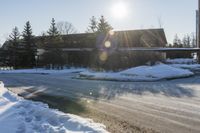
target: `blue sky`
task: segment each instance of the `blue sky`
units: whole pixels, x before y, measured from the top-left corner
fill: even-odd
[[[159,28],[158,18],[161,18],[166,34],[168,41],[171,42],[173,38],[176,33],[180,36],[188,33],[195,32],[195,9],[197,9],[197,0],[0,0],[0,15],[1,19],[0,28],[0,42],[2,43],[11,31],[14,26],[18,27],[21,32],[25,23],[28,19],[31,22],[34,34],[39,35],[44,31],[48,29],[50,24],[51,18],[55,18],[57,22],[60,21],[67,21],[72,23],[76,28],[80,32],[85,32],[89,22],[89,18],[92,16],[100,17],[98,16],[104,15],[115,30],[121,30],[147,28]],[[113,13],[111,12],[112,6],[121,1],[125,4],[128,11],[128,16],[120,19],[113,17]]]

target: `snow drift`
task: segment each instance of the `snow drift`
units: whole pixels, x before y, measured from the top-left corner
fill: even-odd
[[[143,66],[131,68],[120,72],[112,73],[107,73],[101,72],[103,73],[97,72],[93,72],[89,71],[83,72],[80,73],[80,78],[93,79],[100,80],[104,80],[123,81],[156,81],[164,79],[170,79],[188,77],[194,75],[194,73],[188,70],[177,68],[168,65],[162,64],[157,64],[159,65],[151,66]]]
[[[72,133],[76,132],[80,133],[83,132],[98,133],[102,133],[107,132],[104,125],[96,123],[89,119],[85,119],[78,116],[63,113],[57,110],[49,109],[48,105],[38,102],[29,101],[19,97],[9,91],[5,88],[4,87],[3,83],[1,81],[0,86],[0,128],[2,133],[55,133],[59,132],[60,133]]]
[[[189,64],[191,65],[185,64],[172,64],[171,66],[178,68],[187,69],[188,69],[195,72],[196,71],[200,72],[200,64]]]
[[[84,68],[72,68],[60,70],[50,70],[39,68],[37,69],[27,69],[11,70],[0,70],[0,73],[3,74],[63,74],[72,73],[76,73],[81,72],[87,70]]]
[[[196,64],[197,62],[197,60],[189,58],[179,58],[175,59],[167,59],[165,62],[168,64]]]

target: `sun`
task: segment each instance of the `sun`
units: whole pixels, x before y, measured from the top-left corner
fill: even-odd
[[[120,19],[125,18],[127,16],[128,12],[127,6],[124,2],[121,2],[114,4],[112,8],[111,9],[111,10],[113,17]]]

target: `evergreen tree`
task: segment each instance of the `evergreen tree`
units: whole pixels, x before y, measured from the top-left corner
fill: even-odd
[[[87,32],[92,33],[96,33],[98,29],[98,22],[97,22],[95,17],[93,15],[91,19],[90,18],[90,23],[88,27]]]
[[[100,20],[99,18],[98,28],[98,32],[101,32],[99,33],[104,32],[110,32],[108,31],[113,30],[112,26],[108,23],[104,17],[105,16],[101,16]]]
[[[47,32],[49,36],[55,37],[60,35],[58,30],[56,26],[55,20],[53,17],[52,20],[51,25],[48,31]]]
[[[34,42],[34,39],[32,34],[32,30],[29,20],[24,27],[23,36],[22,34],[23,40],[24,48],[21,50],[26,52],[21,52],[23,57],[22,65],[25,67],[34,67],[36,62],[35,58],[37,51],[36,46]]]
[[[46,40],[47,44],[47,47],[49,47],[49,45],[52,45],[52,47],[55,47],[54,44],[57,44],[63,41],[62,40],[60,33],[61,34],[57,28],[55,21],[55,20],[53,17],[52,20],[51,25],[48,31],[47,32],[47,39],[46,37],[47,41]]]
[[[47,42],[46,48],[47,52],[42,55],[43,61],[47,66],[47,68],[58,69],[63,69],[63,67],[65,60],[63,54],[63,52],[61,48],[59,48],[59,45],[55,45],[55,44],[59,44],[59,43],[61,40],[60,34],[56,26],[55,20],[56,19],[52,18],[51,26],[50,27],[47,33],[48,33],[47,41],[48,43]],[[51,47],[49,50],[49,46]]]
[[[11,34],[9,35],[9,39],[16,47],[16,44],[18,44],[20,37],[20,33],[17,27],[14,27]]]
[[[19,60],[18,53],[18,49],[20,37],[20,33],[17,27],[13,28],[12,32],[9,36],[9,40],[8,40],[11,44],[8,48],[9,60],[9,64],[15,68],[19,67],[18,66],[18,58]]]
[[[54,48],[54,44],[58,43],[62,40],[60,34],[60,33],[57,28],[55,21],[55,20],[53,17],[52,20],[51,25],[48,31],[47,32],[48,37],[46,39],[48,40],[45,42],[49,43],[47,45],[48,48],[51,44]]]

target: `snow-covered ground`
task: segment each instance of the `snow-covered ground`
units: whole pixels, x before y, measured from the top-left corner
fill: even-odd
[[[39,68],[37,69],[27,69],[11,70],[0,70],[0,74],[6,73],[5,74],[11,73],[15,73],[18,74],[16,73],[25,74],[54,74],[69,73],[76,73],[81,72],[87,70],[84,68],[72,68],[60,70],[50,70]]]
[[[56,77],[51,74],[47,75],[23,74],[0,74],[0,80],[3,80],[7,86],[9,86],[12,91],[18,93],[18,90],[22,90],[27,88],[32,89],[34,94],[43,90],[42,93],[54,96],[85,98],[89,102],[86,106],[92,113],[90,117],[96,120],[101,121],[106,125],[111,132],[131,132],[129,126],[134,127],[149,128],[159,132],[170,133],[200,133],[200,105],[199,107],[200,99],[200,75],[184,79],[180,79],[156,82],[115,82],[99,81],[81,80],[71,79],[71,76],[62,75]],[[68,74],[72,76],[77,74]],[[102,112],[107,114],[103,116]],[[93,99],[97,99],[93,103]],[[58,103],[62,107],[62,103]],[[22,91],[18,94],[23,94]],[[114,117],[114,120],[110,119]],[[120,121],[121,123],[115,122]]]
[[[188,77],[194,75],[194,73],[188,70],[183,69],[174,67],[168,65],[162,64],[157,64],[159,65],[151,66],[143,66],[131,68],[120,72],[109,72],[111,73],[105,72],[99,72],[85,71],[80,73],[80,77],[82,78],[91,79],[108,80],[121,81],[156,81],[164,79],[168,79],[179,78]]]
[[[173,67],[179,68],[186,69],[190,70],[194,72],[198,71],[199,73],[200,69],[200,64],[197,64],[197,60],[188,58],[189,59],[185,58],[186,59],[182,58],[183,59],[179,58],[181,59],[167,59],[166,62],[167,64]]]
[[[48,70],[40,68],[41,69],[31,69],[11,70],[0,70],[0,74],[62,74],[75,73],[79,73],[79,74],[78,78],[87,79],[102,80],[123,81],[156,81],[166,79],[182,78],[191,76],[195,74],[200,72],[200,64],[194,64],[197,62],[193,59],[168,59],[166,62],[169,64],[158,64],[154,66],[143,66],[135,67],[119,72],[97,72],[84,68],[72,68],[60,70]]]
[[[197,60],[189,58],[179,58],[175,59],[167,59],[165,62],[168,64],[196,64],[197,62]]]
[[[188,69],[192,71],[200,71],[200,64],[189,64],[191,65],[185,64],[172,64],[171,66],[173,67],[185,69]]]
[[[49,109],[48,105],[44,104],[40,102],[35,102],[23,99],[12,93],[5,88],[2,82],[0,82],[0,132],[5,133],[67,133],[79,133],[83,132],[92,133],[102,133],[107,132],[104,125],[96,123],[89,119],[85,119],[71,114],[66,114],[61,112],[57,110]]]

